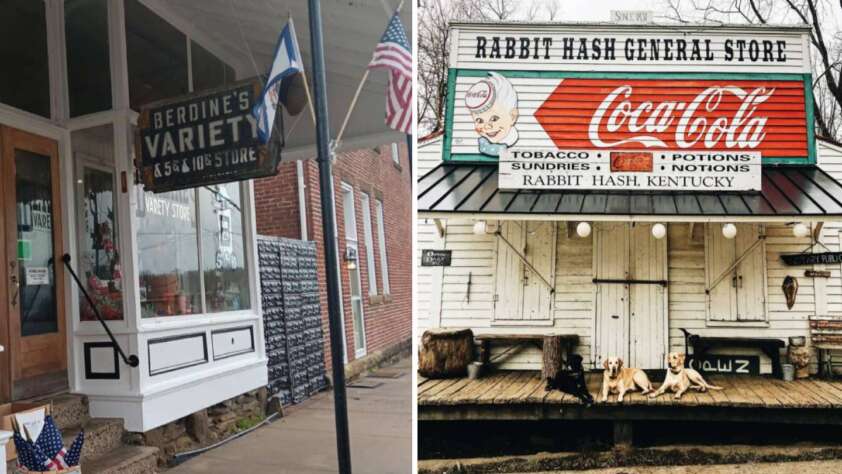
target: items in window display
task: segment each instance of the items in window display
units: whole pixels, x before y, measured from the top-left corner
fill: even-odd
[[[87,291],[97,306],[102,317],[107,320],[119,320],[123,318],[122,297],[122,276],[119,251],[117,245],[117,234],[113,187],[113,173],[85,167],[83,174],[84,193],[82,198],[83,216],[83,232],[80,243],[81,264]],[[80,302],[80,317],[82,321],[93,321],[97,318],[87,300],[82,298]]]

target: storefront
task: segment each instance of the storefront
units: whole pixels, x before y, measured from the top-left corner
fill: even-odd
[[[276,38],[285,19],[247,7],[232,13],[230,5],[135,0],[91,1],[11,1],[12,13],[0,16],[0,53],[5,67],[0,79],[0,262],[4,283],[0,287],[0,374],[0,403],[69,391],[87,396],[93,417],[122,418],[128,431],[146,431],[268,383],[260,303],[253,182],[237,181],[160,193],[148,192],[134,179],[139,112],[145,104],[217,88],[255,76],[268,66]],[[138,357],[137,368],[126,363],[99,323],[63,262],[65,253],[125,355]],[[389,138],[381,121],[365,120],[349,128],[348,144],[362,146]],[[305,123],[287,137],[285,152],[289,158],[312,153],[312,124]],[[276,2],[277,9],[306,22],[306,7]],[[380,3],[360,5],[349,14],[363,15],[381,11]],[[376,101],[380,80],[366,87],[362,102]],[[354,41],[375,43],[377,34]],[[332,85],[345,84],[331,73]],[[361,46],[355,60],[368,55]],[[332,94],[330,104],[345,99]],[[339,66],[330,62],[329,73]]]
[[[780,255],[836,251],[840,240],[835,220],[842,218],[842,190],[832,165],[839,149],[815,140],[808,29],[796,27],[743,27],[485,24],[456,24],[451,29],[454,45],[449,74],[446,125],[443,136],[421,144],[419,152],[419,251],[448,256],[419,267],[420,327],[471,328],[475,334],[568,334],[578,336],[576,352],[584,356],[586,367],[599,368],[607,356],[621,357],[630,368],[663,369],[667,352],[687,350],[683,330],[706,337],[780,339],[786,346],[789,336],[810,336],[809,318],[839,314],[841,277],[839,265],[786,264]],[[748,355],[762,374],[773,370],[770,356],[750,345],[711,351],[713,364]],[[541,350],[526,346],[505,356],[503,368],[541,368]]]

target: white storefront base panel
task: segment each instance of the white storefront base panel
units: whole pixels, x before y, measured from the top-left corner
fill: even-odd
[[[175,420],[220,402],[266,385],[268,376],[265,359],[248,359],[241,362],[234,362],[205,373],[191,374],[196,380],[168,389],[152,390],[139,397],[126,396],[88,395],[91,415],[95,417],[112,418],[124,418],[127,431],[144,432]]]

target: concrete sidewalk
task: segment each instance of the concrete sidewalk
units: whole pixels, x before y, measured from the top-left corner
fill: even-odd
[[[324,392],[301,404],[288,408],[285,417],[215,449],[211,450],[167,471],[171,474],[210,473],[320,473],[337,471],[332,392]],[[374,389],[348,388],[348,397],[353,473],[373,473],[404,474],[412,471],[412,457],[411,386],[412,382],[411,359],[404,359],[391,367],[402,372],[399,378],[364,378],[366,382],[383,383]]]

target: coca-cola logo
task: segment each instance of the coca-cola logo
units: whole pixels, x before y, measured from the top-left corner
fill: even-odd
[[[562,80],[534,115],[558,149],[642,149],[733,150],[760,151],[764,157],[792,157],[807,156],[807,126],[803,83],[799,81],[754,81],[672,80],[654,79],[628,80],[572,78]]]
[[[649,100],[634,105],[630,99],[634,92],[631,86],[625,85],[617,88],[608,95],[591,118],[588,133],[593,145],[606,148],[635,142],[645,147],[667,148],[668,144],[658,136],[673,130],[674,142],[679,148],[686,149],[703,140],[704,148],[753,149],[760,145],[766,135],[764,129],[768,118],[756,116],[758,106],[769,99],[775,91],[761,87],[748,91],[735,86],[713,87],[705,89],[690,102],[674,101],[665,101],[655,104]],[[722,97],[730,93],[741,101],[736,111],[714,118],[705,116],[697,112],[716,113],[722,102]],[[610,134],[625,131],[630,133],[631,137],[604,142],[600,136],[600,130],[605,130]]]

